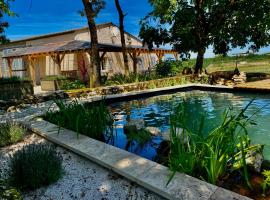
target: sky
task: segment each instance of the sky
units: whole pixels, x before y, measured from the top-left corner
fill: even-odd
[[[44,0],[46,1],[38,0],[15,0],[15,2],[11,4],[11,9],[19,16],[15,17],[6,17],[6,21],[8,21],[10,26],[6,31],[7,37],[12,40],[30,37],[32,36],[63,31],[76,28],[79,28],[87,25],[86,17],[81,17],[78,11],[83,9],[82,0]],[[140,20],[146,16],[151,11],[151,7],[147,0],[120,0],[121,5],[123,10],[127,15],[125,19],[125,27],[126,31],[138,37],[140,27],[139,24]],[[114,4],[114,0],[106,0],[106,7],[100,13],[96,19],[96,23],[112,22],[118,26],[118,14]],[[205,57],[214,57],[212,47],[208,47]],[[231,54],[248,51],[246,49],[237,49],[232,50]],[[265,48],[261,49],[259,53],[263,53],[270,52],[270,46]],[[192,53],[192,58],[197,55]]]

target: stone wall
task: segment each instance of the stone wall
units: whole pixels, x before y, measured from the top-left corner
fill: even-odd
[[[197,82],[201,82],[202,80],[191,75],[192,76],[180,76],[167,78],[159,79],[148,81],[135,83],[120,85],[101,87],[95,88],[91,88],[72,90],[64,92],[68,95],[68,96],[73,98],[86,97],[98,95],[106,95],[117,94],[134,91],[139,91],[147,89],[152,89],[180,85],[188,83]]]

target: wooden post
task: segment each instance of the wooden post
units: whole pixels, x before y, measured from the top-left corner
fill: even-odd
[[[137,58],[140,54],[140,52],[133,51],[132,54],[130,51],[129,54],[133,61],[133,69],[134,73],[137,73],[137,62],[138,62]]]
[[[156,53],[156,54],[158,58],[159,62],[161,62],[163,57],[164,57],[164,53],[162,52],[160,53]]]
[[[29,67],[30,77],[33,82],[33,85],[36,86],[36,78],[35,67],[34,66],[35,58],[30,56],[28,57]]]
[[[175,60],[178,61],[179,60],[178,53],[174,53]]]
[[[101,63],[102,61],[105,56],[107,52],[105,51],[104,51],[101,56],[100,59]]]
[[[12,67],[13,59],[11,58],[7,58],[7,62],[9,71],[9,77],[12,77]]]

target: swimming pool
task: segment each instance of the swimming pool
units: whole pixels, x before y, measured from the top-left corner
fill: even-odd
[[[124,125],[129,121],[144,120],[145,124],[145,127],[155,127],[159,128],[161,132],[166,133],[169,128],[169,117],[174,108],[181,103],[188,108],[189,111],[186,116],[192,127],[193,121],[200,120],[203,114],[205,118],[205,125],[204,132],[207,133],[221,122],[223,114],[225,109],[233,108],[233,112],[237,112],[246,106],[249,102],[255,98],[255,100],[246,112],[247,117],[256,113],[252,119],[256,122],[247,127],[251,140],[253,144],[265,144],[265,159],[270,160],[270,149],[267,145],[270,145],[270,95],[242,93],[216,92],[193,90],[191,91],[178,92],[173,94],[160,95],[152,97],[142,98],[121,102],[113,103],[108,106],[113,115],[115,120],[114,124],[116,136],[114,142],[114,146],[124,149],[142,156],[151,160],[155,160],[157,153],[157,149],[163,140],[161,136],[152,137],[152,139],[143,146],[135,143],[127,147],[127,137],[124,132]]]

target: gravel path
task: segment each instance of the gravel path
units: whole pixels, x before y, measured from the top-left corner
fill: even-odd
[[[27,200],[63,200],[75,199],[90,200],[120,200],[124,199],[139,200],[161,200],[162,198],[127,180],[110,171],[109,171],[98,165],[72,153],[60,147],[56,147],[63,157],[63,165],[65,172],[64,176],[55,184],[24,194],[24,199]],[[48,142],[36,135],[33,134],[28,136],[24,141],[16,145],[13,145],[9,147],[0,149],[0,168],[6,168],[7,164],[8,154],[9,154],[19,149],[23,146],[31,143]]]

